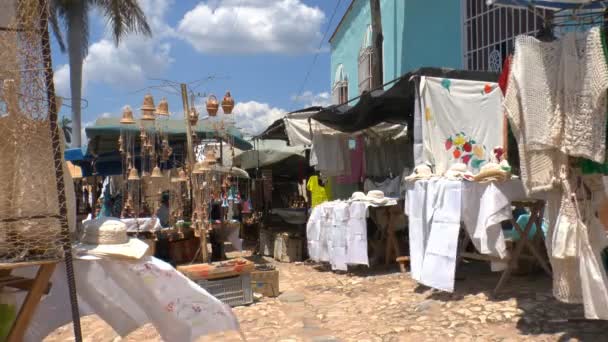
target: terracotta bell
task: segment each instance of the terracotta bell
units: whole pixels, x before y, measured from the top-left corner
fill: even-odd
[[[199,116],[195,109],[193,107],[190,111],[188,118],[191,126],[196,126],[196,125],[198,122]]]
[[[139,173],[138,175],[138,170],[134,167],[132,167],[129,172],[128,179],[129,180],[135,181],[136,180],[140,180]]]
[[[166,98],[163,97],[159,103],[156,110],[156,114],[160,116],[169,116],[168,103],[166,99]]]
[[[205,154],[205,162],[209,165],[213,165],[217,163],[217,158],[213,150],[208,150]]]
[[[235,102],[231,95],[229,91],[227,91],[221,103],[221,104],[224,114],[231,114],[235,104]]]
[[[218,101],[215,95],[210,95],[207,100],[206,103],[206,108],[209,116],[213,117],[217,114],[219,107]]]
[[[161,171],[160,167],[156,166],[153,169],[151,176],[153,178],[162,178],[163,176],[162,172]]]
[[[146,94],[144,98],[144,101],[142,107],[140,108],[142,112],[142,120],[152,121],[156,119],[155,115],[154,114],[155,109],[154,102],[153,98],[151,94]]]
[[[130,107],[128,106],[126,106],[123,108],[122,117],[120,121],[121,124],[133,124],[136,122],[135,121],[133,117],[133,113]]]

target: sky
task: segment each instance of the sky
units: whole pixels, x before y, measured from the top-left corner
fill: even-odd
[[[174,118],[183,118],[182,98],[171,88],[160,87],[168,81],[190,84],[196,96],[195,105],[204,113],[204,95],[213,94],[220,100],[228,89],[236,102],[235,112],[237,124],[246,135],[258,133],[287,112],[313,105],[326,105],[330,103],[330,61],[328,40],[349,5],[349,0],[139,0],[152,30],[152,37],[129,35],[116,46],[103,19],[95,9],[90,15],[90,32],[88,54],[84,62],[82,127],[93,124],[98,117],[119,117],[124,106],[129,105],[134,109],[139,108],[147,91],[153,95],[157,104],[164,95],[168,101]],[[53,64],[55,72],[55,82],[58,95],[70,98],[68,57],[53,43]],[[59,115],[71,117],[70,101],[66,99]]]

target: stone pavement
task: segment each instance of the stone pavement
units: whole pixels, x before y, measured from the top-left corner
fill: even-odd
[[[396,267],[354,271],[348,274],[336,274],[319,266],[276,263],[280,273],[281,296],[277,298],[265,298],[251,306],[235,308],[246,341],[301,341],[322,342],[345,341],[509,341],[607,341],[608,322],[566,322],[564,318],[580,318],[583,314],[582,307],[559,303],[551,296],[550,279],[542,274],[523,277],[512,277],[504,293],[494,299],[490,294],[498,279],[498,274],[490,274],[488,265],[477,263],[465,264],[459,272],[455,294],[439,293],[418,285],[405,274],[397,273]],[[103,322],[94,316],[83,319],[83,333],[86,341],[161,341],[154,328],[147,325],[122,340]],[[66,326],[59,329],[44,341],[71,341],[71,326]],[[242,341],[237,333],[205,337],[200,341]]]

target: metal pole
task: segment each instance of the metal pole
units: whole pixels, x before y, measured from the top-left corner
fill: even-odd
[[[63,248],[71,308],[75,341],[82,342],[82,337],[80,319],[72,256],[71,241],[71,235],[67,220],[68,213],[67,213],[62,151],[58,124],[57,123],[57,107],[53,77],[52,63],[49,34],[48,29],[48,14],[45,0],[40,0],[39,4],[41,13],[40,28],[46,90],[47,96],[52,145],[54,157],[54,164],[57,187],[60,219],[63,238]]]

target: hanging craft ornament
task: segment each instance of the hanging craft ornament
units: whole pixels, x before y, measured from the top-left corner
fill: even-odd
[[[162,178],[163,176],[163,175],[160,168],[157,166],[155,166],[152,172],[151,177],[154,178]]]
[[[191,126],[196,126],[196,125],[198,122],[199,115],[198,114],[194,108],[191,108],[189,114],[188,118]]]
[[[206,108],[209,116],[214,117],[215,117],[218,111],[219,107],[218,101],[215,95],[210,95],[207,100],[206,103]]]
[[[128,106],[126,106],[123,108],[122,117],[120,121],[121,124],[133,124],[136,122],[135,121],[133,117],[133,113],[130,107]]]
[[[142,120],[150,121],[154,121],[156,119],[154,113],[155,109],[154,102],[153,98],[151,94],[146,94],[144,98],[144,101],[142,107],[140,108],[142,112]]]
[[[221,104],[224,114],[231,114],[235,104],[235,102],[231,95],[229,91],[227,91],[223,99]]]
[[[138,175],[138,170],[134,167],[132,167],[129,172],[128,180],[129,180],[133,181],[140,180],[139,173]]]
[[[178,179],[180,182],[184,182],[188,181],[187,175],[183,169],[180,169],[179,173],[178,174]]]
[[[156,110],[156,114],[160,116],[169,116],[168,102],[167,102],[166,98],[163,97],[159,103],[157,108]]]

